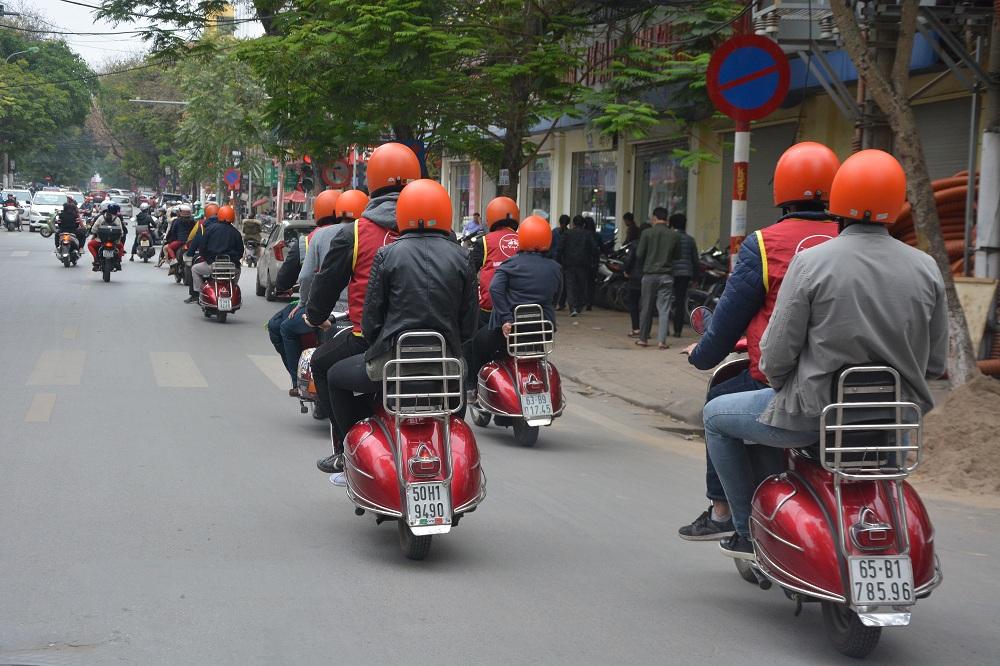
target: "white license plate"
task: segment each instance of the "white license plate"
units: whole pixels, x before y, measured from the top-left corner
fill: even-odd
[[[140,242],[140,246],[145,248],[150,246],[150,242],[147,240],[141,240]]]
[[[535,394],[522,394],[521,399],[522,415],[525,419],[529,419],[541,417],[550,417],[554,414],[550,395],[547,393],[537,393]]]
[[[113,258],[117,256],[117,252],[114,250],[106,249],[102,251],[102,256],[106,258]]]
[[[223,311],[230,311],[232,308],[232,303],[230,298],[218,298],[218,310]]]
[[[904,556],[874,556],[870,557],[849,557],[851,592],[852,600],[855,605],[914,604],[914,590],[911,559]]]
[[[449,488],[443,483],[421,483],[409,486],[407,493],[407,520],[410,527],[423,526],[450,525],[452,521],[452,515],[451,498]]]

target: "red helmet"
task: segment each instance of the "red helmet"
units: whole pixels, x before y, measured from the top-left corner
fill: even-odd
[[[411,149],[400,143],[387,143],[376,147],[367,163],[366,174],[369,192],[373,194],[386,187],[401,186],[421,178],[421,169],[419,161],[416,155]]]
[[[900,163],[891,155],[883,151],[870,149],[858,152],[847,159],[834,178],[830,198],[829,213],[846,219],[885,224],[891,224],[896,220],[906,200],[906,175]]]
[[[231,223],[235,221],[235,210],[232,206],[226,205],[218,209],[217,216],[219,222]]]
[[[532,251],[543,252],[550,250],[552,240],[552,231],[549,222],[538,215],[531,215],[524,219],[518,227],[518,252]]]
[[[341,195],[336,204],[336,215],[338,219],[345,218],[353,220],[361,217],[367,206],[370,198],[363,192],[359,190],[348,190]]]
[[[325,190],[316,197],[313,207],[313,214],[314,218],[317,222],[325,218],[335,216],[336,205],[341,194],[341,190]]]
[[[214,203],[210,203],[204,207],[204,217],[207,218],[212,217],[217,215],[219,211],[219,206]]]
[[[451,231],[452,223],[452,203],[446,189],[439,183],[429,179],[419,179],[405,186],[400,194],[396,206],[397,227],[400,233],[412,230],[425,229],[447,233]]]
[[[827,146],[814,142],[801,142],[787,149],[779,159],[775,168],[773,184],[773,200],[775,206],[784,206],[795,202],[808,201],[828,202],[832,183],[835,175],[840,167],[840,161],[834,152]]]
[[[507,224],[513,229],[517,228],[520,215],[519,209],[515,201],[508,197],[497,197],[490,201],[486,208],[486,227],[492,231],[494,225],[503,222]]]

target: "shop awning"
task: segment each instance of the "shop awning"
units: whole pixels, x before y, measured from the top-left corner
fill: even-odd
[[[291,192],[287,200],[292,203],[305,203],[305,192],[298,190],[294,190],[296,191]]]
[[[252,203],[252,207],[256,208],[267,204],[271,201],[269,197],[263,197],[257,200]]]

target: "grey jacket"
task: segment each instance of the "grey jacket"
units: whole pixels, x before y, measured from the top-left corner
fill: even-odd
[[[299,285],[300,303],[303,307],[307,304],[313,278],[319,270],[335,236],[346,229],[350,229],[350,225],[342,224],[332,224],[318,228],[309,242],[298,278]],[[335,307],[335,311],[346,311],[347,296],[345,287]]]
[[[933,400],[926,379],[940,377],[946,369],[948,346],[947,308],[942,277],[932,257],[891,237],[882,225],[855,224],[847,227],[838,237],[795,256],[782,283],[774,312],[761,341],[760,368],[778,393],[760,418],[761,423],[792,430],[818,430],[820,413],[831,400],[832,383],[844,366],[871,363],[889,365],[901,373],[903,399],[917,404],[925,412],[932,408]]]

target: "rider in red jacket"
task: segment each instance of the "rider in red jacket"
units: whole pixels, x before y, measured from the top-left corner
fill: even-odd
[[[476,241],[470,253],[470,262],[474,271],[479,275],[479,327],[486,326],[489,322],[493,307],[490,295],[490,285],[498,267],[518,252],[518,237],[517,232],[520,215],[517,204],[509,197],[497,197],[488,204],[486,210],[486,222],[489,232]]]

